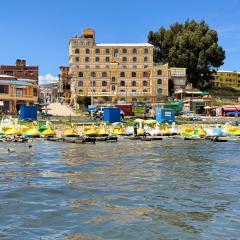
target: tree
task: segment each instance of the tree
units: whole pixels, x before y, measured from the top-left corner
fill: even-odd
[[[154,45],[154,62],[168,63],[170,67],[187,67],[187,79],[188,83],[192,83],[193,87],[206,88],[210,86],[210,80],[213,79],[212,74],[224,63],[225,55],[225,51],[218,44],[218,35],[216,31],[212,29],[211,30],[204,20],[198,23],[194,20],[187,20],[184,24],[176,23],[172,25],[167,29],[161,27],[159,31],[156,32],[150,31],[148,37],[148,42]]]
[[[91,98],[86,96],[77,96],[76,102],[80,105],[79,106],[89,107],[87,106],[90,105],[91,105]]]

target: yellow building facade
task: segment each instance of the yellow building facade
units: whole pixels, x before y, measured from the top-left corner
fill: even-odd
[[[82,35],[71,38],[69,44],[69,76],[71,76],[71,103],[75,104],[78,96],[87,96],[92,98],[94,103],[117,103],[121,102],[126,103],[139,102],[155,102],[164,97],[167,97],[169,93],[169,79],[171,72],[167,64],[163,65],[159,64],[154,64],[153,59],[153,45],[146,43],[127,43],[99,44],[95,42],[95,31],[91,29],[85,29]],[[186,69],[183,69],[181,78],[186,79]],[[177,80],[173,77],[174,82]],[[179,76],[174,77],[179,78]]]
[[[212,81],[214,86],[219,87],[239,87],[240,85],[240,72],[234,71],[223,71],[221,70],[214,74],[214,80]]]
[[[37,103],[38,101],[38,87],[34,82],[34,80],[19,80],[13,77],[4,75],[0,75],[0,108],[2,112],[7,113],[11,113],[16,114],[20,108],[20,105],[24,104],[28,105],[32,105]]]

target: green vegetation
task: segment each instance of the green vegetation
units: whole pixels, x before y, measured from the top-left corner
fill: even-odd
[[[136,106],[133,108],[134,116],[139,117],[137,116],[142,116],[144,113],[144,106]]]
[[[89,107],[87,106],[91,105],[91,98],[86,96],[77,96],[77,103],[78,103],[80,107]]]
[[[199,23],[193,20],[187,20],[184,24],[176,23],[172,24],[168,30],[162,27],[157,32],[150,31],[148,37],[148,42],[154,45],[155,49],[154,54],[154,62],[169,63],[169,67],[187,67],[187,79],[189,83],[192,83],[193,87],[206,88],[210,87],[210,81],[212,78],[212,71],[214,71],[224,63],[225,55],[225,51],[218,44],[218,35],[216,31],[212,29],[203,21]]]
[[[226,105],[239,104],[238,98],[239,100],[240,96],[240,90],[234,88],[228,87],[212,87],[209,91],[210,94],[213,98],[213,104],[217,106]]]

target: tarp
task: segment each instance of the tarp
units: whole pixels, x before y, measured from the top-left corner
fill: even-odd
[[[97,110],[97,106],[91,106],[85,109],[87,111],[96,111]]]

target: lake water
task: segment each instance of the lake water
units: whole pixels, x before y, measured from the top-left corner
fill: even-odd
[[[40,140],[32,143],[32,148],[28,148],[29,144],[15,143],[0,143],[0,239],[42,239],[134,239],[138,240],[149,239],[197,239],[209,239],[213,240],[226,239],[240,239],[240,143],[216,143],[208,141],[197,142],[177,140],[168,140],[152,142],[122,141],[115,143],[103,143],[80,145],[67,143],[45,142]],[[8,154],[8,147],[15,151]]]

